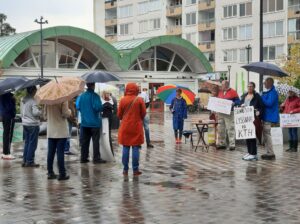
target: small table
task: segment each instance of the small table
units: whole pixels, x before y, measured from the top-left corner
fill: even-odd
[[[197,144],[195,146],[195,151],[196,151],[198,147],[202,147],[206,149],[207,153],[210,145],[206,143],[204,137],[204,133],[209,131],[208,130],[209,125],[214,125],[215,129],[215,134],[216,132],[216,127],[218,123],[219,122],[217,122],[213,120],[208,120],[206,121],[205,121],[194,123],[195,124],[199,135]]]

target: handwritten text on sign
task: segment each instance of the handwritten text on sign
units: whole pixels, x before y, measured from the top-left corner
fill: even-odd
[[[280,126],[283,128],[300,127],[300,113],[296,113],[298,114],[280,114]]]
[[[220,113],[221,113],[229,115],[231,112],[232,105],[232,101],[224,99],[214,97],[210,97],[208,103],[207,109],[213,111]]]
[[[254,117],[254,110],[253,106],[248,106],[246,107],[238,108],[234,108],[234,119],[235,125],[236,139],[251,139],[256,138],[255,127],[254,123],[253,123],[255,118]]]

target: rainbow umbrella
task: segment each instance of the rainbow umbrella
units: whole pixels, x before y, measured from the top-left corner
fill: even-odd
[[[171,104],[172,100],[175,98],[176,94],[176,89],[180,88],[182,91],[182,96],[185,100],[188,106],[189,105],[193,104],[193,103],[195,99],[195,95],[189,88],[181,86],[175,85],[169,84],[171,85],[167,85],[159,87],[157,91],[157,97],[164,101],[167,104]]]

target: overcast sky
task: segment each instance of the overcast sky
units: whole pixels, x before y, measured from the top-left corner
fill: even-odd
[[[0,13],[3,13],[7,15],[7,21],[12,27],[16,28],[17,32],[18,33],[26,31],[34,30],[39,28],[38,24],[34,23],[35,18],[40,18],[41,15],[48,20],[49,24],[44,26],[47,27],[61,25],[66,25],[80,27],[88,30],[93,31],[93,0],[0,0]]]

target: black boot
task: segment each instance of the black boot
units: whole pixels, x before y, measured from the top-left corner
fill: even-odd
[[[289,140],[289,148],[285,150],[288,152],[292,151],[293,149],[293,141],[291,140]]]
[[[297,152],[298,150],[298,140],[294,140],[293,143],[292,153],[293,152]]]

